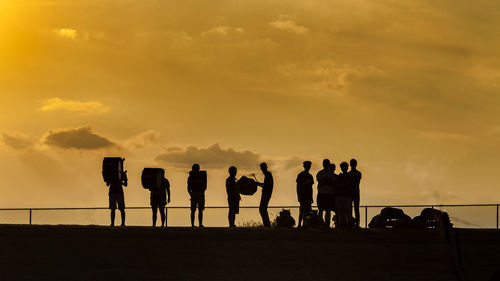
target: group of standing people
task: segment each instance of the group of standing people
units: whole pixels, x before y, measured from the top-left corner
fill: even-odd
[[[344,228],[353,225],[352,214],[352,208],[354,207],[355,218],[354,219],[354,226],[359,227],[359,214],[360,192],[359,187],[362,175],[357,168],[357,162],[354,158],[350,162],[351,171],[347,162],[340,163],[341,174],[335,174],[336,165],[331,163],[329,159],[323,159],[323,169],[318,172],[316,176],[317,184],[317,200],[318,212],[326,227],[330,227],[331,216],[333,211],[335,215],[334,219],[336,227]],[[298,226],[300,227],[306,214],[312,210],[314,177],[309,173],[311,166],[311,162],[306,160],[303,164],[304,170],[297,177],[297,194],[300,205],[300,209]]]
[[[330,227],[331,213],[335,211],[335,221],[337,227],[344,227],[352,224],[352,208],[354,204],[355,218],[355,225],[359,228],[359,185],[361,178],[361,174],[357,169],[357,162],[354,158],[350,162],[351,168],[348,172],[349,165],[346,161],[340,164],[341,171],[340,175],[335,173],[336,166],[327,159],[323,160],[323,169],[317,173],[316,178],[318,183],[317,204],[320,217],[324,218],[325,226]],[[199,164],[193,164],[187,182],[187,190],[190,196],[191,226],[195,226],[196,211],[198,210],[198,225],[203,228],[203,213],[205,206],[205,192],[207,188],[207,178],[206,171],[201,171]],[[297,193],[300,209],[298,226],[300,227],[307,213],[312,211],[314,178],[310,173],[311,161],[305,161],[303,165],[304,169],[297,177]],[[274,185],[273,175],[268,169],[267,163],[263,162],[260,167],[264,177],[263,182],[256,181],[256,185],[262,188],[259,210],[264,227],[269,227],[271,224],[268,212],[268,207],[272,196]],[[228,169],[229,176],[226,180],[226,190],[229,209],[228,214],[229,227],[235,227],[235,218],[239,211],[241,197],[238,188],[237,169],[234,165]],[[156,226],[157,216],[159,210],[161,218],[161,225],[165,226],[165,205],[170,202],[170,182],[164,177],[159,188],[151,190],[150,198],[153,226]],[[123,186],[129,185],[125,172],[119,182],[109,184],[109,207],[111,211],[111,226],[115,225],[115,209],[120,209],[123,227],[125,223],[125,205],[123,191]]]

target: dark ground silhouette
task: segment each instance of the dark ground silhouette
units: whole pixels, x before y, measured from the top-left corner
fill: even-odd
[[[441,233],[434,230],[376,230],[362,229],[354,231],[338,230],[309,230],[262,228],[186,228],[118,227],[114,228],[93,226],[32,226],[0,225],[0,280],[253,280],[309,280],[314,281],[329,280],[426,280],[456,280],[450,261],[449,250],[443,243]],[[488,280],[493,271],[499,268],[500,236],[497,230],[460,230],[465,280]]]

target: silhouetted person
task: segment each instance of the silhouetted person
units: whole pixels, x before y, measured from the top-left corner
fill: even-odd
[[[230,176],[226,180],[226,189],[229,208],[228,218],[230,227],[235,227],[235,217],[239,212],[239,205],[241,198],[240,194],[238,189],[236,176],[237,172],[237,167],[231,166],[228,171]]]
[[[311,163],[312,162],[308,161],[303,162],[304,171],[298,174],[296,181],[297,183],[297,194],[300,205],[298,224],[299,229],[306,214],[311,211],[311,206],[313,202],[313,192],[312,188],[314,183],[314,178],[309,172],[311,168]]]
[[[349,166],[347,162],[341,162],[340,166],[342,173],[338,175],[338,182],[335,189],[335,209],[338,227],[343,228],[347,227],[350,225],[352,218],[352,185],[350,181],[350,177],[348,174],[348,170]]]
[[[150,203],[152,210],[152,216],[153,226],[156,226],[157,216],[157,212],[159,209],[161,220],[161,227],[165,226],[165,208],[166,204],[170,202],[170,185],[169,181],[165,178],[163,178],[160,188],[154,189],[151,190],[150,199]]]
[[[262,218],[264,227],[270,227],[270,221],[267,209],[271,198],[274,184],[273,179],[272,173],[268,169],[268,165],[264,162],[259,165],[264,175],[264,183],[257,182],[257,185],[262,187],[262,192],[261,199],[259,207],[259,211]]]
[[[334,204],[335,196],[334,198],[336,176],[332,167],[336,166],[332,166],[329,159],[323,159],[323,170],[319,171],[316,177],[318,182],[318,186],[317,203],[319,211],[319,216],[323,219],[323,212],[325,212],[324,222],[326,227],[330,227],[331,213],[334,209]]]
[[[125,207],[123,187],[128,185],[128,181],[126,172],[120,171],[121,175],[121,180],[106,184],[110,186],[109,187],[109,208],[111,211],[111,222],[110,226],[114,226],[115,218],[115,212],[117,208],[120,210],[122,223],[121,222],[121,226],[125,226]]]
[[[194,226],[196,208],[198,211],[199,226],[203,228],[203,212],[205,205],[205,192],[207,187],[206,172],[204,171],[200,171],[200,167],[198,164],[194,164],[191,171],[189,173],[187,188],[191,198],[191,224],[193,228]]]
[[[357,160],[353,159],[350,160],[350,165],[351,169],[349,172],[350,180],[352,195],[352,201],[353,201],[356,224],[356,227],[359,227],[360,223],[359,204],[360,206],[360,183],[362,176],[361,172],[357,169]]]

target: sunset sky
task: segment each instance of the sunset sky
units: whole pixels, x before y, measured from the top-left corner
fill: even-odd
[[[271,205],[296,204],[295,179],[303,160],[314,161],[314,176],[324,157],[338,164],[355,157],[364,176],[361,185],[361,204],[498,203],[500,195],[498,172],[500,152],[500,2],[487,0],[469,1],[394,0],[270,1],[50,0],[0,0],[0,207],[36,207],[107,206],[107,189],[100,174],[103,156],[124,156],[130,183],[124,194],[128,206],[147,206],[150,194],[139,185],[142,167],[164,167],[172,184],[173,205],[186,206],[189,202],[186,186],[187,172],[195,161],[209,171],[207,205],[226,205],[224,181],[229,165],[238,166],[240,175],[257,172],[260,161],[268,161],[276,183]],[[243,205],[258,204],[259,195],[244,198]]]

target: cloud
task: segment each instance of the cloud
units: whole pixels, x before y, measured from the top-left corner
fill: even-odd
[[[136,148],[137,149],[141,149],[158,143],[159,134],[157,131],[151,130],[149,131],[143,132],[135,136],[133,136],[129,138],[125,141],[125,146],[130,147]]]
[[[337,63],[331,60],[314,60],[301,63],[291,63],[279,66],[277,69],[279,74],[293,83],[303,83],[308,90],[307,92],[309,96],[312,89],[329,94],[333,93],[339,95],[343,95],[347,93],[351,84],[356,80],[369,76],[378,76],[384,73],[374,66],[366,66],[342,64]]]
[[[51,98],[46,100],[41,108],[42,111],[52,111],[63,110],[75,112],[93,113],[100,114],[109,112],[111,109],[99,102],[93,101],[83,102],[71,100],[66,100],[57,97]]]
[[[473,138],[469,136],[457,133],[438,132],[432,131],[424,131],[419,133],[420,135],[421,136],[429,139],[440,140],[460,140],[465,141],[472,140]]]
[[[225,36],[231,34],[240,34],[245,32],[245,30],[244,29],[240,27],[236,28],[225,26],[220,26],[211,29],[202,33],[202,36],[208,36],[212,35]]]
[[[93,129],[89,126],[84,126],[84,127],[64,129],[57,129],[49,130],[46,134],[43,139],[43,143],[48,145],[57,147],[65,149],[75,149],[92,150],[106,148],[110,148],[116,146],[116,144],[108,139],[93,132]]]
[[[63,28],[59,29],[55,29],[54,31],[57,32],[55,33],[61,37],[65,38],[74,39],[78,37],[78,33],[77,30],[70,28]]]
[[[167,151],[158,155],[155,159],[160,162],[176,167],[191,167],[192,164],[197,163],[206,168],[220,168],[229,167],[231,164],[243,169],[253,169],[258,168],[258,166],[261,161],[261,155],[247,150],[243,151],[237,151],[232,148],[221,148],[219,144],[215,144],[205,148],[199,148],[195,146],[190,146],[184,149],[167,149]]]
[[[295,22],[291,20],[285,15],[281,15],[278,20],[270,22],[269,24],[272,28],[287,32],[296,34],[301,35],[309,32],[309,30],[307,27],[300,25]]]
[[[36,141],[36,140],[31,137],[19,132],[16,132],[12,134],[4,133],[2,133],[2,140],[4,144],[14,149],[18,149],[18,150],[27,148],[33,145]]]

